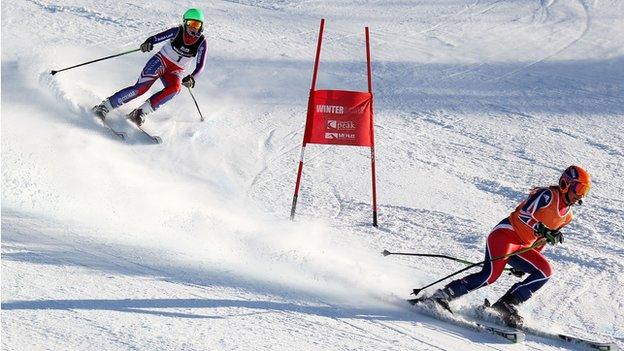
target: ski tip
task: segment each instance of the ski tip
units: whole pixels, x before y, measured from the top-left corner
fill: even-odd
[[[59,72],[55,70],[51,70],[50,74],[53,75],[54,75]]]
[[[620,349],[613,343],[607,343],[609,344],[599,345],[598,348],[599,350],[616,351]]]
[[[387,256],[391,254],[388,250],[383,250],[382,253],[383,256]]]
[[[523,333],[509,333],[507,337],[506,338],[512,342],[515,343],[523,343],[526,339],[526,335]]]

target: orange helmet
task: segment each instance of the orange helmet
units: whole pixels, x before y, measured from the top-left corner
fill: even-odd
[[[566,193],[571,190],[578,196],[586,196],[589,191],[591,187],[591,177],[589,173],[585,170],[579,166],[572,165],[565,170],[560,177],[559,182],[559,186],[562,192]]]

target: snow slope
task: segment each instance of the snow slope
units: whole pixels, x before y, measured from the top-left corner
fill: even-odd
[[[148,2],[25,0],[2,4],[2,79],[1,102],[2,204],[2,350],[119,349],[438,350],[529,349],[548,350],[565,349],[568,345],[530,336],[523,346],[507,344],[489,335],[464,330],[414,313],[400,303],[412,289],[462,267],[456,263],[432,259],[381,257],[381,250],[444,253],[478,261],[488,231],[514,208],[531,186],[553,184],[563,168],[576,162],[593,174],[594,188],[566,232],[566,243],[546,251],[556,272],[550,282],[520,310],[534,327],[569,330],[583,336],[602,335],[624,348],[624,238],[624,143],[624,2],[618,0],[322,1],[157,1]],[[94,122],[87,110],[117,89],[133,83],[150,54],[135,53],[50,76],[49,71],[135,48],[148,36],[177,23],[185,8],[200,5],[207,13],[208,63],[194,93],[207,120],[201,124],[190,96],[185,91],[149,118],[148,127],[163,137],[164,144],[152,145],[135,132],[123,143]],[[309,145],[296,222],[288,221],[320,17],[327,19],[318,88],[366,90],[363,26],[371,29],[376,117],[379,229],[371,228],[369,153],[366,149]],[[479,304],[484,296],[494,300],[516,281],[504,275],[496,285],[479,290],[456,303],[459,310]],[[120,117],[145,100],[139,97],[112,117],[114,126],[132,131]]]

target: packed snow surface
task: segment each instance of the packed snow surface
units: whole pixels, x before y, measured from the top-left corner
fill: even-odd
[[[448,260],[380,255],[382,250],[444,254],[480,261],[487,233],[523,199],[531,187],[554,184],[565,167],[576,163],[589,170],[595,183],[583,206],[575,208],[576,219],[564,230],[566,242],[545,251],[556,272],[547,285],[519,310],[533,327],[624,343],[624,0],[456,0],[380,1],[261,0],[205,1],[22,0],[2,2],[1,140],[2,174],[2,350],[559,350],[571,345],[529,336],[523,346],[511,345],[491,335],[458,328],[414,312],[403,301],[413,289],[463,267]],[[145,127],[163,137],[164,143],[154,146],[122,119],[162,85],[110,114],[111,125],[130,133],[123,143],[94,120],[88,109],[116,91],[134,82],[151,53],[134,53],[51,75],[50,71],[137,48],[147,37],[180,23],[183,11],[196,5],[206,11],[207,64],[193,92],[206,119],[203,123],[187,90],[149,117]],[[320,18],[327,19],[317,88],[366,91],[364,26],[370,27],[374,90],[379,228],[372,227],[370,153],[367,148],[308,145],[296,220],[288,220],[302,138]],[[459,311],[474,308],[486,297],[493,301],[518,279],[504,274],[497,283],[464,297],[453,306]]]

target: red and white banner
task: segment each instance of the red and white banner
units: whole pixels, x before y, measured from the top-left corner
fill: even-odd
[[[372,80],[372,73],[370,51],[369,29],[365,26],[365,35],[368,87],[368,92],[361,92],[337,90],[316,90],[316,84],[325,20],[321,20],[308,106],[305,129],[291,210],[290,219],[294,219],[304,163],[305,148],[307,143],[359,146],[370,147],[371,155],[372,200],[373,226],[377,227],[377,215],[374,137]]]
[[[310,93],[310,107],[308,112],[304,137],[304,143],[362,146],[372,146],[372,94],[367,92],[359,92],[335,90],[317,90]]]

